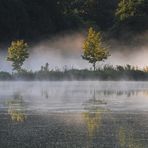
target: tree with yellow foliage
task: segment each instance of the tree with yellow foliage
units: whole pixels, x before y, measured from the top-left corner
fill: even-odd
[[[25,102],[23,101],[23,97],[21,95],[17,94],[15,94],[13,100],[9,101],[8,104],[8,113],[10,116],[12,120],[12,121],[19,122],[23,122],[27,119],[27,115],[25,113]]]
[[[12,41],[11,45],[8,49],[8,53],[7,60],[12,62],[12,63],[13,70],[15,70],[19,72],[21,71],[21,68],[24,62],[29,56],[28,50],[28,46],[27,43],[26,43],[22,40],[18,40],[16,41]]]
[[[105,48],[102,42],[102,37],[100,32],[96,32],[93,28],[90,28],[88,32],[87,38],[85,40],[83,44],[83,53],[82,58],[89,61],[89,63],[93,64],[94,72],[96,69],[96,62],[101,61],[103,61],[105,58],[106,60],[109,55],[109,50],[108,52],[107,48]]]

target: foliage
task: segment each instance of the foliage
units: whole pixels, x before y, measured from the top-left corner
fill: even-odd
[[[12,78],[11,74],[10,74],[7,72],[1,71],[0,74],[0,80],[11,80]]]
[[[138,15],[143,15],[138,11],[138,7],[145,1],[143,0],[120,0],[120,2],[119,2],[116,14],[119,18],[121,21],[122,21],[130,17],[132,17]]]
[[[18,40],[16,41],[12,41],[11,45],[8,49],[8,53],[7,60],[12,62],[13,71],[14,70],[15,70],[19,72],[21,71],[21,68],[24,62],[29,56],[28,49],[27,50],[28,46],[27,43],[26,43],[22,40]]]
[[[22,70],[18,73],[19,72],[14,73],[14,71],[12,75],[14,81],[15,80],[25,80],[29,81],[30,80],[34,80],[35,78],[35,74],[31,71],[29,71],[25,69],[20,69]]]
[[[122,32],[124,35],[125,29],[134,33],[139,32],[146,30],[147,30],[148,23],[147,19],[148,15],[148,1],[146,0],[120,0],[117,8],[115,16],[116,16],[117,20],[116,24],[117,26],[117,31],[123,30]]]
[[[89,63],[92,63],[93,64],[94,72],[96,68],[96,63],[97,61],[101,61],[105,59],[107,59],[108,55],[109,57],[109,53],[107,49],[107,48],[104,47],[102,42],[102,38],[100,32],[97,33],[94,29],[93,31],[93,28],[90,28],[88,34],[88,35],[84,42],[83,47],[83,53],[82,58],[89,61]]]
[[[46,72],[50,71],[49,70],[49,64],[47,63],[46,62],[45,66],[41,66],[41,71]]]
[[[0,0],[0,29],[1,27],[0,34],[1,34],[0,41],[8,41],[21,38],[29,40],[46,38],[50,35],[63,31],[68,30],[79,29],[83,29],[91,25],[92,25],[104,31],[112,31],[113,26],[119,23],[120,21],[120,25],[116,29],[116,31],[121,30],[125,27],[130,27],[131,25],[135,26],[135,32],[138,32],[142,30],[147,30],[148,23],[147,19],[148,15],[148,0],[72,0],[74,1],[68,0],[10,0]],[[133,30],[131,26],[130,30]],[[124,27],[121,28],[122,24]],[[125,25],[125,21],[127,21]]]
[[[144,70],[146,69],[141,70],[136,66],[127,65],[123,66],[118,65],[116,66],[108,65],[104,65],[104,66],[99,68],[94,71],[86,69],[79,70],[77,69],[66,69],[65,71],[55,70],[51,70],[45,71],[47,70],[41,70],[33,72],[34,71],[21,70],[21,72],[17,73],[10,74],[6,72],[0,72],[0,80],[28,80],[26,81],[33,80],[47,80],[51,81],[66,80],[116,80],[114,81],[123,80],[142,81],[148,80],[148,72]]]

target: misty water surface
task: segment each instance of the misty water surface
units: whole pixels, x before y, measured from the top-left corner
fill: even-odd
[[[70,82],[66,81],[64,82],[0,82],[0,147],[5,148],[83,148],[148,148],[148,82],[112,82],[74,81]]]

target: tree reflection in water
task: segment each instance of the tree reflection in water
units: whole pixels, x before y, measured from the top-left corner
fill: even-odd
[[[118,139],[119,137],[119,144],[121,148],[144,148],[143,144],[138,142],[134,137],[134,131],[132,129],[128,129],[125,127],[120,127],[119,130],[118,137],[119,135]]]
[[[83,117],[87,127],[89,141],[88,139],[88,148],[93,142],[93,137],[95,137],[97,133],[97,132],[101,126],[102,122],[103,114],[104,113],[108,110],[104,108],[104,105],[108,104],[103,100],[99,99],[97,99],[95,90],[94,89],[93,96],[90,100],[89,100],[86,102],[84,107],[85,111],[83,113]]]
[[[96,144],[97,141],[95,140],[98,138],[102,139],[105,138],[113,142],[115,142],[116,140],[117,147],[124,148],[145,148],[145,146],[143,142],[142,141],[138,141],[135,129],[136,128],[131,126],[133,122],[129,122],[128,119],[130,116],[130,115],[122,114],[116,114],[106,108],[107,102],[101,99],[98,99],[95,91],[94,90],[93,97],[84,104],[84,110],[85,110],[82,115],[87,128],[87,132],[88,136],[87,146],[88,148],[93,147],[97,147],[93,144]],[[136,120],[132,114],[131,117],[131,119]],[[108,141],[105,140],[104,142],[107,146]],[[110,132],[107,131],[111,131],[110,133],[111,135],[106,134]],[[103,141],[100,141],[101,143],[102,145]],[[122,118],[121,116],[123,116],[123,120]],[[136,121],[134,123],[136,124]],[[102,124],[106,123],[105,124],[105,125]]]
[[[84,120],[86,123],[88,129],[88,133],[89,137],[93,137],[95,134],[95,133],[97,130],[101,125],[101,118],[102,120],[101,114],[102,114],[99,110],[95,110],[97,111],[93,113],[94,112],[84,112],[83,114]]]
[[[12,121],[19,122],[24,122],[27,118],[26,114],[25,113],[25,101],[24,103],[23,98],[20,94],[16,94],[14,95],[12,100],[8,102],[8,113],[10,116],[12,120]]]

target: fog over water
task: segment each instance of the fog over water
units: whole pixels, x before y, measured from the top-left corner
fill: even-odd
[[[0,104],[5,106],[4,104],[8,101],[15,99],[19,96],[26,102],[27,106],[27,110],[44,112],[56,112],[58,111],[63,112],[68,111],[73,112],[79,112],[84,111],[86,105],[95,105],[101,107],[107,110],[114,111],[148,111],[148,99],[147,101],[148,93],[148,83],[146,82],[107,82],[95,81],[97,82],[89,81],[83,82],[79,81],[75,81],[69,82],[68,81],[60,82],[6,82],[0,83]],[[94,102],[96,104],[93,104],[93,100]]]

